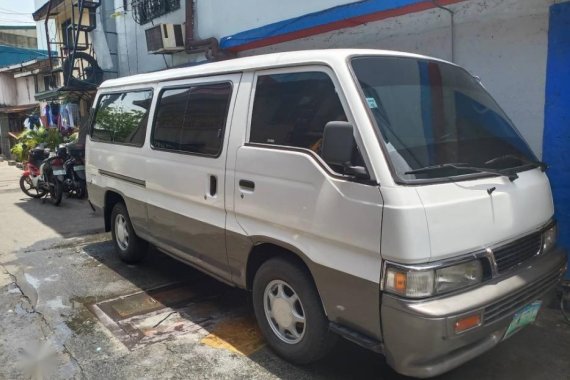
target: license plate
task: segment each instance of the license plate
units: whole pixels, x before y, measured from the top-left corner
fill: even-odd
[[[74,166],[74,171],[76,171],[85,170],[85,166],[83,165],[77,165],[79,166]]]
[[[542,303],[542,301],[535,301],[517,312],[514,316],[503,338],[506,339],[522,329],[524,327],[535,322]]]
[[[65,175],[66,173],[66,171],[62,169],[55,169],[57,170],[53,170],[53,175]]]

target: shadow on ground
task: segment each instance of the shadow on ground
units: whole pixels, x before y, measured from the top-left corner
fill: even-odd
[[[15,205],[40,222],[52,229],[64,238],[76,237],[95,233],[104,232],[104,227],[102,215],[93,211],[86,199],[81,200],[72,198],[68,198],[65,194],[62,201],[59,206],[54,206],[46,199],[32,199],[22,194],[22,198],[17,201]]]
[[[113,251],[110,240],[87,245],[83,249],[87,254],[138,287],[151,293],[154,288],[174,283],[190,284],[187,291],[192,293],[189,298],[194,306],[191,312],[186,312],[183,305],[168,304],[168,300],[160,301],[176,310],[181,310],[180,315],[208,331],[216,331],[216,326],[221,322],[231,320],[254,319],[249,293],[226,285],[151,248],[145,260],[137,265],[128,265],[120,261]],[[285,379],[320,378],[353,379],[404,379],[386,365],[383,357],[340,338],[338,344],[325,359],[307,366],[295,366],[281,359],[265,346],[248,355],[249,359],[255,362],[277,377]],[[210,310],[212,318],[205,318],[198,310]],[[196,307],[200,302],[204,302],[201,307]]]

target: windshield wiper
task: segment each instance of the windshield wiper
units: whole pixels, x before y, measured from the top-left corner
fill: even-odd
[[[469,166],[469,164],[461,163],[446,163],[444,164],[429,166],[405,172],[404,174],[423,174],[447,168],[453,168],[459,170],[467,170],[479,173],[496,175],[501,176],[505,176],[512,182],[517,179],[518,179],[518,175],[514,172],[509,173],[499,170]]]
[[[548,166],[545,162],[531,160],[527,158],[518,156],[511,154],[506,154],[508,155],[499,156],[485,162],[485,165],[489,165],[494,164],[498,162],[510,160],[516,160],[524,163],[533,165],[538,167],[543,172],[545,172]]]

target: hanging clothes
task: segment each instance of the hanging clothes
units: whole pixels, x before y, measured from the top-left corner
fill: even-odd
[[[72,129],[77,127],[76,122],[79,118],[79,108],[77,104],[73,103],[65,103],[61,105],[60,112],[61,125],[63,129],[67,130],[68,129]]]
[[[67,109],[67,104],[65,103],[61,105],[60,118],[60,129],[63,131],[67,131],[67,130],[72,128],[70,125],[69,117],[69,113]]]
[[[57,128],[59,125],[59,123],[60,105],[56,103],[51,103],[50,106],[50,111],[48,114],[49,127],[53,128]]]
[[[47,128],[49,125],[48,119],[49,107],[47,103],[41,103],[40,106],[40,117],[41,125],[45,128]]]
[[[73,128],[78,127],[80,126],[76,124],[79,120],[79,108],[78,104],[74,103],[66,103],[66,108],[69,120],[69,125]]]
[[[39,128],[40,125],[41,127],[39,115],[38,117],[37,113],[29,116],[30,129],[34,129]]]

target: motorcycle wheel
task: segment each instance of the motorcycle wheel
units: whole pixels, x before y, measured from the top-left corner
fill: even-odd
[[[56,206],[57,206],[61,203],[63,194],[63,185],[57,178],[53,177],[52,177],[50,185],[50,199],[52,204]]]
[[[83,199],[87,197],[87,190],[86,183],[82,181],[80,181],[78,182],[78,186],[77,195],[78,199]]]
[[[43,197],[46,193],[47,192],[43,189],[37,189],[39,188],[33,186],[33,182],[29,176],[22,175],[19,182],[21,190],[28,196],[34,198],[39,198]]]

